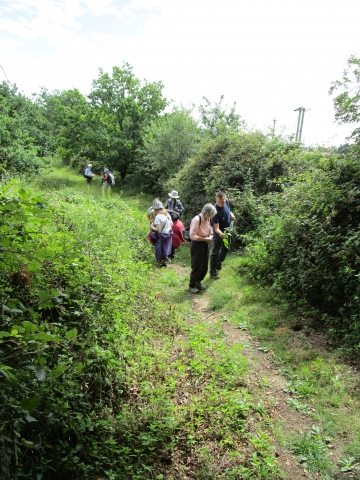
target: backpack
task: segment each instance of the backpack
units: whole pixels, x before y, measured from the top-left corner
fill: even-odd
[[[190,242],[192,241],[190,237],[190,226],[193,219],[191,219],[186,225],[183,231],[183,235],[184,239],[188,242]],[[201,215],[199,213],[200,224],[198,225],[201,225]]]
[[[108,174],[107,182],[112,185],[115,185],[115,179],[114,175],[110,172]]]
[[[87,175],[85,175],[86,167],[83,171],[83,177],[86,178],[87,178]]]

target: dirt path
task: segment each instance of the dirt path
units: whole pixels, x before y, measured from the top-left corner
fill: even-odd
[[[269,429],[268,424],[280,429],[285,437],[292,433],[302,433],[309,431],[314,422],[306,415],[291,409],[286,402],[291,395],[283,390],[288,382],[285,377],[279,373],[279,368],[274,361],[274,355],[273,351],[263,352],[258,350],[256,341],[249,332],[241,330],[227,321],[222,321],[225,342],[230,346],[237,344],[244,346],[243,355],[249,362],[249,371],[247,379],[247,388],[254,397],[256,402],[261,402],[268,413],[266,420],[267,424],[265,428],[272,440],[281,469],[285,472],[285,478],[289,480],[307,479],[322,479],[323,477],[313,472],[309,473],[299,464],[296,458],[290,451],[283,447]],[[191,297],[194,312],[200,315],[201,320],[214,324],[220,321],[223,315],[221,311],[209,312],[210,295],[206,291]],[[171,265],[170,268],[174,269],[179,276],[188,275],[188,270],[178,265]]]

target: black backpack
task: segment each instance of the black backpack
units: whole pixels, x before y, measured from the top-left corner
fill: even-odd
[[[191,242],[192,241],[190,237],[190,227],[192,220],[192,218],[186,225],[183,231],[183,234],[184,238],[187,242]],[[200,224],[201,226],[201,216],[199,213]]]
[[[87,178],[87,175],[85,175],[86,167],[83,171],[83,177],[86,178]]]

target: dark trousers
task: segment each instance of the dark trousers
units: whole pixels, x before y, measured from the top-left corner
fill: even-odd
[[[214,232],[213,234],[212,251],[210,258],[210,273],[216,273],[216,269],[218,265],[220,268],[223,261],[224,261],[228,251],[223,242],[223,239],[221,238]]]
[[[87,184],[91,184],[92,182],[93,177],[92,176],[88,176],[86,177],[87,181]]]
[[[191,241],[191,269],[189,287],[192,288],[196,287],[205,277],[207,273],[208,269],[209,251],[209,245],[207,242],[197,241]]]

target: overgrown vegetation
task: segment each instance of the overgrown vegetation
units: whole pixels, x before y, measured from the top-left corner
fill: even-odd
[[[2,310],[1,315],[1,427],[0,434],[2,478],[128,478],[164,478],[173,464],[184,473],[206,478],[278,478],[280,473],[270,441],[265,433],[250,433],[249,424],[265,413],[252,398],[243,383],[246,366],[240,347],[225,348],[220,330],[211,329],[205,324],[196,324],[184,331],[181,305],[163,302],[162,287],[147,260],[152,258],[150,246],[146,241],[142,217],[115,196],[82,193],[67,187],[56,190],[55,185],[61,185],[60,171],[43,180],[51,190],[38,194],[16,182],[2,185],[0,230]],[[180,332],[183,340],[174,342]]]

